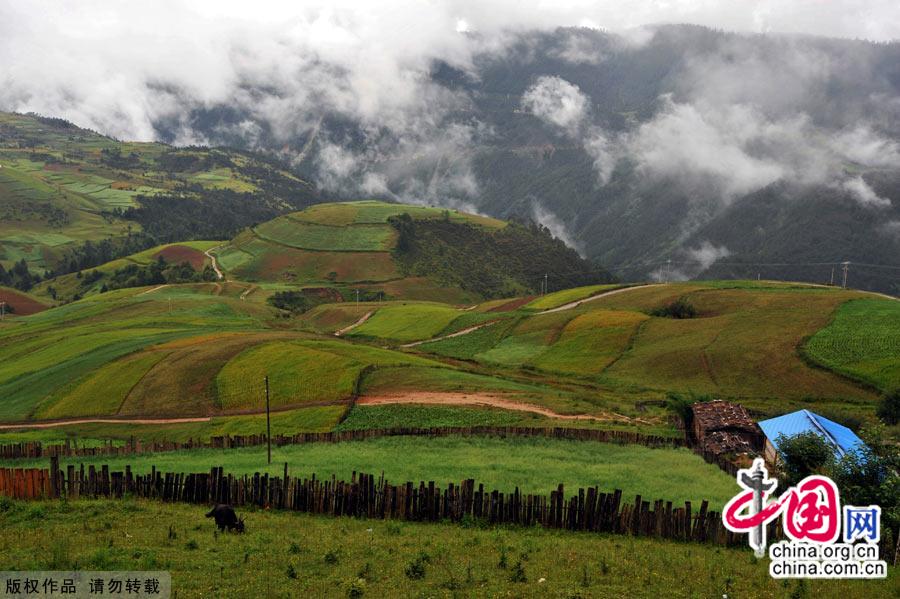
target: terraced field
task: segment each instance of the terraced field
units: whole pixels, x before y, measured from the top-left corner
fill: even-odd
[[[859,299],[845,303],[838,308],[831,323],[814,334],[804,346],[805,354],[815,362],[840,373],[886,391],[900,388],[900,301],[877,298],[873,299]]]
[[[404,278],[391,254],[396,244],[397,234],[387,219],[402,214],[409,214],[413,219],[428,220],[447,219],[493,230],[506,226],[503,221],[443,209],[368,201],[318,205],[274,219],[244,232],[216,252],[223,269],[236,278],[257,282],[264,281],[284,283],[324,284],[355,284],[365,289],[367,284],[378,283],[378,289],[394,297],[438,301],[470,301],[478,296],[457,289],[442,287],[420,277]]]
[[[283,184],[294,184],[298,189],[307,187],[306,183],[289,173],[263,165],[250,156],[229,151],[192,148],[177,150],[164,144],[152,143],[122,142],[58,121],[35,116],[0,112],[0,126],[5,132],[0,138],[0,264],[7,266],[24,258],[31,269],[40,272],[57,267],[68,251],[85,242],[121,237],[142,229],[138,221],[126,220],[120,211],[139,206],[138,196],[179,195],[188,202],[205,195],[207,191],[227,190],[247,194],[263,194],[257,184],[264,171]],[[167,160],[159,161],[165,153]]]

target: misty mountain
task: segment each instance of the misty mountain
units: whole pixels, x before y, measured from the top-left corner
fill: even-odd
[[[835,261],[900,266],[900,44],[801,36],[737,34],[681,24],[645,29],[626,37],[593,29],[569,28],[521,33],[495,46],[473,33],[466,36],[473,52],[467,64],[432,59],[427,75],[414,88],[422,103],[373,119],[325,106],[290,121],[298,130],[285,132],[284,121],[261,117],[235,104],[196,108],[176,123],[156,122],[158,136],[173,143],[186,127],[212,142],[268,150],[290,161],[301,175],[315,180],[331,198],[370,196],[460,207],[503,218],[534,217],[589,258],[608,266],[625,279],[668,275],[685,279],[700,275],[788,278],[827,283]],[[898,292],[898,269],[852,266],[852,285]]]
[[[167,18],[147,8],[116,11],[122,27],[91,32],[91,45],[67,33],[81,18],[74,12],[40,23],[14,7],[12,17],[30,27],[8,28],[5,49],[19,48],[0,86],[0,108],[58,116],[118,138],[234,147],[265,152],[316,185],[327,200],[367,197],[447,206],[507,218],[535,218],[578,251],[626,278],[726,275],[830,281],[833,263],[850,260],[852,285],[897,292],[900,255],[900,144],[900,44],[802,35],[732,33],[695,25],[621,26],[626,14],[607,12],[618,33],[597,28],[553,28],[571,18],[555,15],[543,20],[530,9],[504,15],[501,5],[460,18],[411,4],[409,11],[369,10],[294,13],[280,19],[213,20],[185,9],[163,38],[133,15]],[[827,15],[797,16],[776,6],[767,16],[735,9],[757,29],[818,31],[850,34],[892,31],[889,9],[860,16],[859,27],[846,28]],[[143,41],[140,51],[118,52],[119,35]],[[35,31],[44,31],[39,62],[28,58]],[[700,22],[732,23],[719,13],[698,16]]]

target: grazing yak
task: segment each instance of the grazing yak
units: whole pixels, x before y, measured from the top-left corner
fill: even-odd
[[[245,526],[243,518],[238,518],[234,510],[231,506],[218,504],[210,512],[206,514],[207,518],[211,517],[215,519],[216,524],[219,530],[223,532],[227,530],[240,533],[244,532]]]

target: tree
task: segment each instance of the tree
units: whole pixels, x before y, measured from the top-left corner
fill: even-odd
[[[833,465],[835,460],[833,448],[822,437],[814,432],[810,431],[788,437],[783,434],[777,438],[777,442],[781,456],[783,460],[782,471],[785,487],[796,485],[804,478],[812,474],[827,474]]]
[[[896,425],[900,420],[900,388],[885,394],[881,399],[876,412],[877,416],[886,424],[891,425]]]
[[[842,503],[858,506],[879,505],[882,509],[883,526],[891,529],[896,533],[900,528],[900,472],[900,450],[895,444],[884,440],[884,426],[865,427],[860,433],[866,444],[856,451],[851,452],[835,463],[830,475],[840,489]]]

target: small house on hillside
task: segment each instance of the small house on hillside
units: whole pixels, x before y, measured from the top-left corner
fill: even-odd
[[[691,406],[693,416],[692,421],[692,434],[702,449],[717,455],[725,453],[745,453],[762,451],[765,438],[762,432],[743,405],[717,400],[708,402],[696,403]]]
[[[765,457],[767,461],[774,463],[779,455],[778,440],[780,436],[791,437],[801,433],[814,432],[824,439],[833,450],[836,459],[840,459],[848,453],[865,447],[863,441],[851,430],[822,416],[804,409],[760,422],[759,425],[766,437],[765,448]]]

